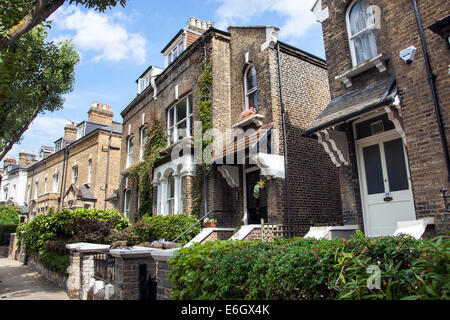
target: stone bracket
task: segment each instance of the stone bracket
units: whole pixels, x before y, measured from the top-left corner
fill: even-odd
[[[345,132],[330,129],[326,129],[316,133],[318,138],[318,142],[323,146],[326,152],[330,157],[332,162],[338,167],[340,167],[343,165],[350,165],[350,161],[348,148],[347,137]]]
[[[222,166],[218,166],[218,170],[222,175],[225,180],[226,180],[228,185],[233,188],[239,187],[239,169],[237,166],[221,165]]]
[[[314,14],[317,22],[322,23],[328,19],[329,17],[329,11],[327,6],[325,9],[322,9],[322,0],[317,0],[311,10]]]
[[[407,145],[406,136],[403,122],[402,113],[399,96],[397,95],[392,105],[387,106],[384,108],[386,112],[388,115],[389,120],[394,124],[395,128],[395,129],[400,135],[405,145]]]

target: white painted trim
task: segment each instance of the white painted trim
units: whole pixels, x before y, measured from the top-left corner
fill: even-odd
[[[230,231],[232,232],[236,229],[232,228],[203,228],[199,234],[193,238],[190,242],[183,246],[185,247],[189,247],[193,245],[195,243],[200,243],[203,241],[213,233],[213,232],[218,231]]]
[[[329,17],[329,11],[328,7],[322,10],[322,0],[317,0],[313,6],[311,10],[314,14],[317,22],[322,23],[328,19]]]

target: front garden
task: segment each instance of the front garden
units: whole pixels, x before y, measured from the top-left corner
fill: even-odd
[[[408,237],[384,237],[373,239],[366,239],[361,233],[350,239],[320,240],[299,238],[289,239],[280,239],[272,243],[263,242],[217,241],[181,249],[169,262],[171,269],[169,277],[172,283],[172,299],[204,299],[213,300],[234,299],[267,300],[358,299],[449,299],[450,279],[450,254],[449,241],[441,238],[433,240],[418,240]]]

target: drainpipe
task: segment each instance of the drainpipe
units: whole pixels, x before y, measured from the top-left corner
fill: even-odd
[[[281,104],[282,126],[283,134],[284,156],[285,182],[286,196],[286,207],[288,219],[288,227],[292,226],[291,225],[290,206],[289,180],[288,167],[288,155],[287,144],[286,125],[285,104],[284,106],[283,86],[281,69],[280,50],[280,46],[278,41],[277,43],[277,56],[278,70],[279,80],[280,100]]]
[[[63,190],[61,202],[61,205],[63,205],[65,196],[65,192],[67,176],[68,167],[69,157],[69,151],[67,146],[65,149],[65,154],[66,168],[63,179]]]
[[[447,178],[450,182],[450,160],[448,152],[448,147],[441,117],[441,113],[436,91],[435,80],[436,76],[433,74],[424,37],[422,25],[416,0],[412,0],[413,5],[419,33],[427,71],[427,74],[432,93],[433,100],[440,134],[441,142],[443,148],[445,161],[447,168]]]
[[[108,185],[109,170],[110,162],[110,154],[111,148],[112,130],[112,126],[111,124],[110,130],[109,141],[108,145],[107,162],[106,174],[105,189],[104,210],[105,209],[106,211],[107,207],[107,203]]]
[[[65,175],[66,165],[66,149],[64,149],[63,167],[63,168],[61,176],[61,180],[60,195],[60,200],[58,204],[58,211],[60,211],[63,197],[63,180]]]

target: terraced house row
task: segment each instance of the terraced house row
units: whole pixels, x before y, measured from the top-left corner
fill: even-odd
[[[55,142],[55,149],[43,148],[40,162],[29,162],[24,169],[27,173],[24,206],[29,218],[47,212],[49,208],[117,208],[134,223],[144,214],[165,215],[182,213],[217,219],[216,227],[204,229],[196,240],[200,242],[217,239],[259,239],[265,236],[310,235],[346,236],[358,228],[369,237],[405,233],[418,237],[444,234],[449,226],[449,208],[446,190],[450,187],[450,166],[447,143],[450,102],[449,84],[450,46],[449,7],[447,1],[383,0],[318,0],[312,9],[323,30],[327,61],[278,40],[277,26],[231,26],[225,31],[214,28],[210,23],[193,18],[163,47],[164,67],[149,66],[136,81],[138,94],[121,112],[123,124],[114,122],[110,106],[94,103],[89,112],[89,120],[80,124],[67,124],[64,138]]]

